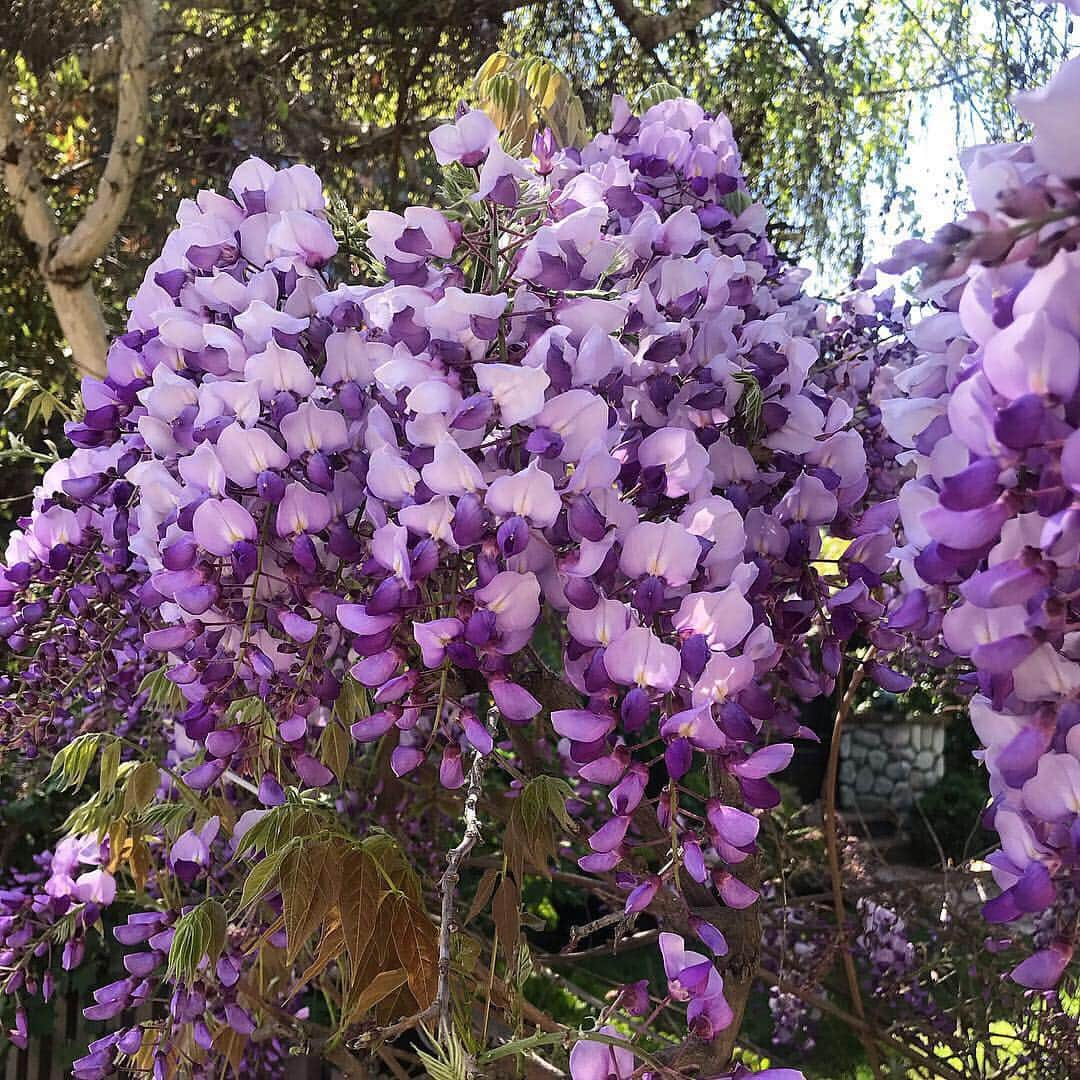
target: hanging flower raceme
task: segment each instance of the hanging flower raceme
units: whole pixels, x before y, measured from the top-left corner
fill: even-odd
[[[974,207],[969,219],[940,241],[938,253],[902,251],[890,268],[928,259],[940,311],[915,327],[909,338],[920,352],[882,406],[885,425],[917,472],[898,494],[904,539],[900,564],[907,590],[890,617],[896,627],[939,635],[946,650],[970,663],[971,716],[989,775],[991,802],[986,818],[1001,838],[1001,849],[988,858],[1002,892],[985,906],[988,920],[1005,923],[1052,909],[1057,913],[1039,951],[1012,972],[1021,985],[1042,989],[1056,984],[1075,948],[1077,930],[1070,909],[1080,855],[1080,655],[1076,630],[1080,507],[1080,325],[1075,317],[1080,268],[1074,249],[1080,214],[1072,181],[1080,171],[1057,134],[1061,118],[1080,107],[1080,65],[1070,60],[1047,87],[1017,97],[1017,110],[1035,125],[1031,144],[977,148],[964,159]]]
[[[580,151],[541,146],[542,161],[512,159],[485,115],[470,111],[431,134],[437,158],[468,191],[454,216],[424,207],[370,214],[369,250],[385,272],[382,281],[342,284],[330,268],[336,249],[319,180],[308,168],[275,169],[253,158],[235,171],[227,195],[203,191],[178,212],[178,225],[131,302],[127,331],[112,345],[104,381],[86,380],[86,415],[68,431],[79,450],[50,472],[13,541],[0,579],[0,633],[22,659],[22,675],[5,689],[4,738],[30,749],[69,730],[84,708],[137,710],[162,680],[168,701],[170,785],[186,794],[259,792],[261,814],[284,800],[282,785],[326,789],[349,763],[336,734],[344,717],[358,754],[377,741],[386,755],[371,758],[408,783],[429,771],[453,791],[466,783],[463,755],[533,757],[563,770],[582,829],[584,871],[608,875],[627,892],[626,916],[650,909],[672,928],[664,933],[669,994],[688,1003],[688,1025],[706,1043],[732,1022],[722,979],[710,960],[682,945],[690,932],[717,956],[726,951],[722,934],[690,911],[705,902],[738,910],[758,898],[745,869],[754,863],[761,812],[780,802],[772,780],[808,732],[798,721],[798,702],[832,691],[842,648],[859,630],[874,625],[891,518],[869,507],[865,437],[853,428],[853,404],[811,376],[825,319],[764,238],[765,212],[748,197],[729,123],[682,99],[662,102],[637,117],[617,98],[614,124]],[[205,814],[163,845],[163,860],[181,886],[214,876],[219,817]],[[178,986],[176,1022],[243,1031],[229,994],[206,1021],[206,986]],[[634,1071],[628,1051],[579,1043],[570,1062],[575,1076]],[[135,1038],[123,1033],[94,1049],[79,1075],[97,1075]],[[825,573],[816,562],[825,533],[854,538],[844,562]],[[108,992],[117,1013],[137,1002],[146,982]],[[978,536],[998,523],[1000,511],[979,512]],[[368,802],[349,792],[341,801],[352,814]]]

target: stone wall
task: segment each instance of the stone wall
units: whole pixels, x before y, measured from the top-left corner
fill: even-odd
[[[839,779],[840,806],[845,809],[890,807],[902,813],[909,811],[915,799],[944,776],[944,728],[938,723],[895,719],[883,720],[861,719],[842,734]]]

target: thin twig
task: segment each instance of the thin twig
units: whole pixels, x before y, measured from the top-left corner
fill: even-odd
[[[440,882],[441,900],[441,919],[439,942],[437,1002],[440,1038],[446,1039],[452,1034],[451,1011],[451,939],[455,918],[455,897],[462,864],[481,837],[478,809],[488,758],[478,750],[474,752],[468,776],[468,788],[463,811],[464,830],[461,840],[448,854],[446,868]]]
[[[858,689],[866,674],[868,664],[877,650],[872,646],[853,673],[839,704],[834,723],[824,784],[823,801],[824,828],[833,903],[837,925],[842,941],[840,950],[853,1011],[857,1019],[865,1024],[866,1016],[853,957],[850,948],[846,947],[846,921],[837,831],[836,792],[842,730]],[[883,1075],[881,1062],[873,1036],[860,1028],[859,1033],[876,1080],[881,1080]]]

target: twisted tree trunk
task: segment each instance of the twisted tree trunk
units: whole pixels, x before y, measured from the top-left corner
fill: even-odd
[[[120,48],[117,73],[117,117],[110,150],[93,199],[79,221],[67,234],[61,233],[45,191],[24,126],[16,112],[9,82],[0,74],[0,152],[5,186],[23,231],[36,252],[38,268],[69,347],[73,363],[81,373],[103,377],[106,371],[107,329],[102,309],[91,282],[92,267],[114,236],[127,211],[143,159],[146,142],[150,79],[150,51],[157,6],[155,0],[123,0],[121,7]]]

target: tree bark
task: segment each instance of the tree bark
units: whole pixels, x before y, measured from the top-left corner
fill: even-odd
[[[678,35],[693,29],[710,17],[722,11],[730,5],[730,0],[692,0],[683,7],[675,6],[673,10],[661,13],[642,11],[633,0],[612,0],[612,7],[619,19],[631,34],[645,49],[650,50]]]
[[[62,332],[70,348],[72,361],[80,374],[103,378],[106,372],[105,360],[108,341],[108,332],[100,302],[88,278],[79,284],[70,285],[43,272],[44,283]]]
[[[102,309],[91,282],[91,269],[113,238],[128,209],[144,155],[149,107],[150,51],[157,6],[156,0],[124,0],[121,6],[120,53],[118,64],[117,115],[110,151],[92,201],[77,224],[66,234],[61,234],[21,121],[14,110],[10,84],[0,75],[0,156],[5,186],[24,233],[36,251],[39,270],[78,371],[102,378],[106,373],[107,329]]]

